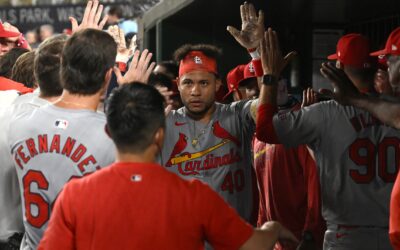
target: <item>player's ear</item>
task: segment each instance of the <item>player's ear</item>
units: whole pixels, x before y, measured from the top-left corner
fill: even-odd
[[[109,86],[108,85],[112,77],[113,68],[110,68],[106,73],[104,81],[105,81],[105,86]]]
[[[163,127],[160,127],[155,134],[154,138],[154,142],[158,147],[160,151],[161,151],[163,143],[164,143],[164,135],[165,131]]]
[[[106,123],[104,130],[105,128],[105,131],[109,138],[110,137],[111,139],[111,135],[108,127]]]
[[[179,91],[181,91],[180,87],[181,89],[180,78],[178,77],[174,80],[176,84]]]

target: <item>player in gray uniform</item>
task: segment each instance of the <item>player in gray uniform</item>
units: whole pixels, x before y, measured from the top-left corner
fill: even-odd
[[[232,206],[236,209],[243,218],[250,222],[253,210],[253,196],[251,170],[251,142],[255,127],[250,111],[251,106],[255,104],[249,100],[228,105],[213,103],[213,110],[206,123],[193,119],[190,112],[184,107],[176,111],[172,111],[167,117],[166,124],[167,129],[164,146],[161,155],[161,163],[169,170],[186,179],[197,178],[208,184],[217,192]],[[186,102],[181,89],[181,95],[186,105],[191,105]]]
[[[17,174],[8,144],[8,131],[10,122],[14,116],[24,113],[28,114],[35,109],[58,99],[62,92],[62,88],[59,81],[60,55],[63,47],[67,39],[67,35],[59,35],[50,38],[42,43],[36,51],[34,63],[35,75],[36,80],[40,88],[40,93],[36,94],[26,94],[18,97],[10,107],[0,109],[0,180],[0,250],[2,244],[6,244],[7,241],[14,233],[20,233],[24,232],[20,193]],[[9,239],[7,243],[16,245],[14,241],[11,243]]]
[[[246,221],[255,224],[256,220],[256,212],[253,205],[253,180],[251,174],[252,165],[251,142],[255,128],[255,124],[251,114],[251,108],[255,112],[256,102],[250,101],[239,102],[228,105],[219,104],[215,102],[215,95],[220,86],[221,82],[218,76],[216,59],[219,55],[219,50],[212,45],[184,45],[175,52],[175,60],[179,62],[179,76],[177,80],[178,87],[184,107],[170,113],[166,119],[166,129],[164,145],[159,158],[159,163],[171,171],[186,179],[196,178],[206,183],[230,204]],[[263,31],[263,14],[257,17],[253,6],[251,10],[254,17],[252,23],[261,30],[260,35]],[[256,48],[259,43],[259,37],[251,33]],[[248,4],[245,3],[247,10],[241,5],[241,13],[249,13]]]
[[[220,104],[215,102],[215,94],[221,83],[218,76],[216,59],[218,52],[215,47],[208,45],[184,45],[175,52],[175,59],[180,62],[179,67],[178,87],[184,107],[170,113],[166,120],[166,133],[165,142],[160,157],[160,164],[186,179],[197,178],[208,184],[236,210],[246,220],[251,223],[255,223],[257,213],[254,209],[253,195],[255,191],[253,185],[255,180],[251,176],[252,163],[251,142],[255,129],[254,115],[257,107],[257,100],[237,102],[230,104]],[[264,20],[262,11],[258,16],[252,4],[245,3],[241,6],[242,28],[240,32],[230,26],[230,32],[239,43],[247,49],[257,48],[263,36],[264,26]]]
[[[105,116],[101,113],[97,113],[97,106],[110,78],[116,55],[116,45],[112,37],[103,31],[85,28],[89,27],[102,29],[101,23],[98,25],[102,8],[97,2],[89,2],[81,26],[75,27],[75,34],[67,41],[61,56],[61,81],[64,89],[60,98],[52,105],[47,105],[35,110],[30,115],[24,114],[14,117],[10,124],[9,135],[8,139],[19,181],[21,193],[25,232],[25,237],[21,245],[21,249],[36,249],[49,220],[53,203],[64,184],[73,178],[83,176],[113,162],[114,145],[104,130]]]
[[[350,79],[340,70],[328,64],[322,64],[321,73],[332,82],[335,92],[330,94],[334,99],[341,103],[348,105],[352,105],[366,110],[386,124],[395,128],[400,129],[399,116],[400,118],[400,104],[398,100],[384,100],[371,96],[359,95]],[[398,49],[400,45],[400,27],[398,27],[392,31],[388,38],[384,49],[370,54],[374,56],[383,56],[387,59],[389,80],[391,86],[396,93],[399,89],[400,81],[400,53]],[[399,200],[400,194],[400,174],[399,172],[391,194],[389,226],[389,236],[394,249],[400,249],[400,221],[399,217],[400,213],[400,204]]]
[[[319,168],[323,211],[323,216],[327,222],[328,229],[325,235],[324,249],[391,249],[388,234],[389,202],[390,194],[398,169],[400,136],[399,132],[383,124],[367,112],[351,106],[343,106],[334,101],[321,102],[294,112],[272,116],[276,106],[276,80],[279,75],[276,69],[280,69],[281,59],[276,35],[271,29],[266,34],[270,43],[263,52],[262,58],[265,75],[263,83],[267,85],[264,89],[268,94],[268,98],[260,100],[261,106],[258,113],[258,118],[272,123],[273,116],[273,127],[268,127],[265,138],[259,138],[271,143],[281,142],[287,146],[295,146],[306,143],[314,151],[317,164]]]

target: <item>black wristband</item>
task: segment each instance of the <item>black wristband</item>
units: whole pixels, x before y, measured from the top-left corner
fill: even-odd
[[[270,74],[267,74],[263,75],[262,79],[262,83],[265,85],[269,86],[273,85],[277,85],[278,81],[277,77],[274,76]]]

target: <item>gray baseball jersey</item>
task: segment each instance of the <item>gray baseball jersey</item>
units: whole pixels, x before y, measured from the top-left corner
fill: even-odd
[[[398,171],[400,156],[400,132],[383,124],[365,111],[349,106],[343,106],[334,101],[321,102],[305,108],[299,111],[276,115],[274,119],[274,127],[281,142],[287,146],[296,146],[302,144],[308,144],[310,148],[314,150],[320,176],[323,216],[328,223],[335,224],[386,227],[388,226],[390,193]]]
[[[243,101],[226,105],[216,103],[216,109],[209,123],[203,124],[188,117],[184,108],[172,112],[167,116],[165,141],[160,158],[160,164],[164,166],[169,170],[186,179],[196,178],[206,183],[218,193],[246,220],[250,222],[253,211],[253,182],[251,173],[252,165],[251,142],[255,129],[255,124],[251,114],[251,107],[255,107],[254,101]]]
[[[11,123],[9,133],[9,143],[18,175],[22,200],[25,232],[25,240],[22,244],[24,249],[36,249],[39,242],[48,224],[53,204],[62,187],[72,178],[83,176],[100,168],[108,165],[114,161],[115,148],[111,140],[105,133],[105,115],[87,110],[76,110],[62,109],[52,105],[47,105],[37,109],[30,114],[16,117]]]
[[[29,113],[36,108],[49,103],[47,101],[38,97],[34,97],[28,100],[25,96],[19,96],[13,103],[19,103],[8,106],[10,107],[0,109],[0,241],[4,241],[17,232],[24,232],[22,214],[20,193],[17,174],[8,144],[8,133],[10,122],[14,116],[17,116],[23,113]],[[29,96],[33,94],[25,94]]]

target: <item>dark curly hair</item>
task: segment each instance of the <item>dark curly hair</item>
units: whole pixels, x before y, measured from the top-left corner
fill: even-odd
[[[175,51],[173,56],[175,61],[179,62],[181,60],[190,52],[193,51],[200,51],[204,53],[207,56],[217,60],[222,54],[222,50],[217,47],[213,45],[207,44],[194,44],[196,45],[190,44],[185,44],[179,48]]]

